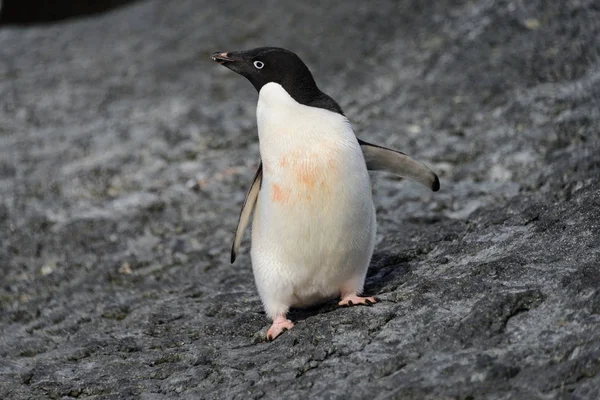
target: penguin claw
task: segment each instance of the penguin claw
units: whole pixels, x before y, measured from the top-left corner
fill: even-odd
[[[350,295],[342,298],[342,299],[338,304],[341,306],[347,306],[362,305],[371,306],[379,301],[374,297],[362,297],[355,295]]]

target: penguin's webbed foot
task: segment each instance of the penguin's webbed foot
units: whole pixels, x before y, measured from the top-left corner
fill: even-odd
[[[295,325],[291,321],[283,316],[274,319],[273,323],[267,332],[267,341],[272,341],[284,332],[293,327]]]
[[[365,305],[370,306],[378,302],[378,299],[374,297],[363,297],[353,294],[355,295],[345,295],[337,305],[344,306]]]

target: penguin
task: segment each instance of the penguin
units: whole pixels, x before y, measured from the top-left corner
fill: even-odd
[[[309,69],[296,54],[283,48],[262,47],[251,50],[213,53],[210,59],[247,78],[258,92],[258,101],[256,110],[260,155],[261,160],[242,207],[231,251],[231,263],[235,261],[245,229],[253,215],[251,238],[251,260],[255,283],[265,311],[272,323],[267,332],[267,340],[271,341],[295,325],[286,317],[290,308],[312,306],[337,297],[341,306],[371,305],[377,302],[376,297],[362,296],[366,274],[375,245],[376,219],[368,170],[384,170],[418,182],[437,192],[440,186],[438,176],[424,164],[403,153],[358,139],[338,103],[319,89]]]

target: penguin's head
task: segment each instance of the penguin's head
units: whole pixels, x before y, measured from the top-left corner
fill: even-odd
[[[250,50],[231,52],[217,52],[212,55],[211,59],[216,62],[247,78],[259,92],[263,86],[271,82],[278,83],[289,93],[294,92],[300,89],[312,91],[317,88],[311,73],[308,68],[298,56],[294,53],[285,49],[273,47],[263,47]]]

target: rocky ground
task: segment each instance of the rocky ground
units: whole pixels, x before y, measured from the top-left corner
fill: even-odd
[[[0,399],[74,398],[213,399],[279,398],[375,399],[598,399],[600,388],[600,11],[597,1],[353,1],[321,2],[274,1],[263,4],[239,0],[179,2],[144,1],[99,16],[36,27],[3,27],[0,33]],[[309,64],[321,88],[339,101],[362,139],[402,150],[429,164],[440,176],[442,189],[435,193],[385,174],[372,174],[379,225],[378,241],[365,289],[383,301],[373,307],[338,308],[335,303],[292,313],[297,326],[272,343],[263,342],[268,323],[255,290],[246,241],[235,266],[228,263],[230,245],[240,207],[258,161],[254,89],[242,78],[208,60],[210,52],[276,45],[294,50]]]

